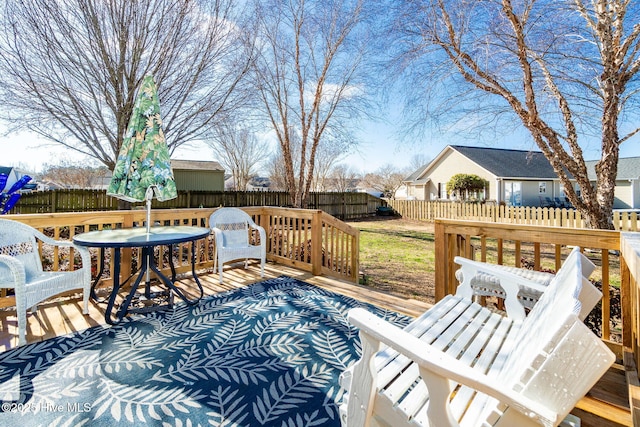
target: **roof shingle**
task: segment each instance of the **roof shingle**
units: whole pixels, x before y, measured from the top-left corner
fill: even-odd
[[[544,156],[542,152],[534,151],[477,147],[451,145],[452,148],[498,177],[511,178],[542,178],[549,179],[558,178],[549,162]]]

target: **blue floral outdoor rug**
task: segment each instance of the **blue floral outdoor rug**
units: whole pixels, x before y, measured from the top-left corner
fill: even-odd
[[[409,317],[376,308],[288,277],[282,276],[234,291],[205,298],[195,306],[176,304],[172,310],[160,311],[125,321],[115,327],[95,327],[79,333],[27,345],[0,354],[0,425],[13,426],[145,425],[220,426],[339,426],[338,407],[343,392],[338,385],[339,374],[359,357],[360,348],[357,332],[346,320],[347,310],[358,306],[367,308],[382,317],[402,326],[408,323]]]

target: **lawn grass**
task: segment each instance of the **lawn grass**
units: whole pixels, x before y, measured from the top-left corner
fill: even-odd
[[[376,289],[390,292],[395,294],[428,302],[434,302],[435,283],[435,246],[433,230],[433,223],[386,217],[364,221],[354,221],[349,224],[360,230],[360,259],[361,283]],[[553,245],[541,245],[542,265],[544,270],[555,272],[555,249]],[[611,253],[610,258],[610,285],[616,289],[620,284],[619,263],[618,255]],[[513,242],[504,241],[503,264],[515,266],[515,248]],[[521,249],[521,263],[533,262],[534,252],[532,244],[523,243]],[[497,263],[497,240],[487,238],[488,262]],[[595,281],[601,280],[600,258],[599,253],[586,253],[598,266],[590,278]],[[480,239],[474,239],[474,245],[480,247]],[[570,252],[568,247],[565,255]]]
[[[435,252],[434,237],[431,227],[421,226],[410,221],[389,219],[378,221],[361,221],[350,224],[360,230],[360,251],[361,283],[377,289],[383,290],[407,297],[429,302],[433,302],[434,290]]]

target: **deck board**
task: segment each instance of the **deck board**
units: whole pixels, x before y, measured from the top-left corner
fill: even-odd
[[[248,269],[226,267],[222,286],[218,281],[218,275],[208,271],[200,272],[199,277],[206,295],[237,289],[267,279],[286,275],[346,296],[415,317],[432,306],[428,303],[416,300],[399,297],[363,286],[323,276],[317,276],[289,267],[278,264],[267,263],[265,267],[265,279],[260,278],[258,264],[250,264]],[[33,342],[81,331],[87,328],[105,324],[104,317],[104,305],[91,300],[89,306],[89,315],[83,315],[81,294],[50,299],[41,304],[37,312],[28,315],[27,342]],[[615,427],[632,425],[628,407],[624,376],[618,372],[609,372],[590,393],[589,397],[581,401],[573,413],[581,418],[583,427]],[[0,351],[5,351],[17,345],[17,319],[12,309],[0,309]],[[182,287],[191,297],[196,289],[195,283],[189,274],[179,281]],[[600,399],[610,399],[615,406],[604,405]],[[593,412],[604,416],[594,415],[587,411]]]

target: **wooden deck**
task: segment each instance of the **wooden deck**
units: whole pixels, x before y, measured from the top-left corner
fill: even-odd
[[[28,316],[27,341],[34,342],[83,330],[89,327],[104,324],[104,305],[90,301],[90,315],[82,315],[82,302],[80,296],[70,296],[50,300],[40,305],[37,312]],[[583,427],[609,427],[633,425],[630,417],[624,366],[615,365],[609,372],[579,404],[573,413],[580,417]],[[286,275],[365,302],[413,316],[420,314],[431,306],[427,303],[415,300],[407,299],[376,291],[370,288],[323,276],[318,276],[279,264],[267,263],[265,270],[265,279]],[[225,282],[222,286],[218,282],[218,276],[209,272],[201,272],[199,277],[207,295],[239,288],[260,281],[259,268],[254,263],[247,269],[226,267],[224,276]],[[17,321],[14,310],[0,310],[0,351],[5,351],[17,345]],[[193,290],[195,285],[190,275],[180,282],[185,290]]]

